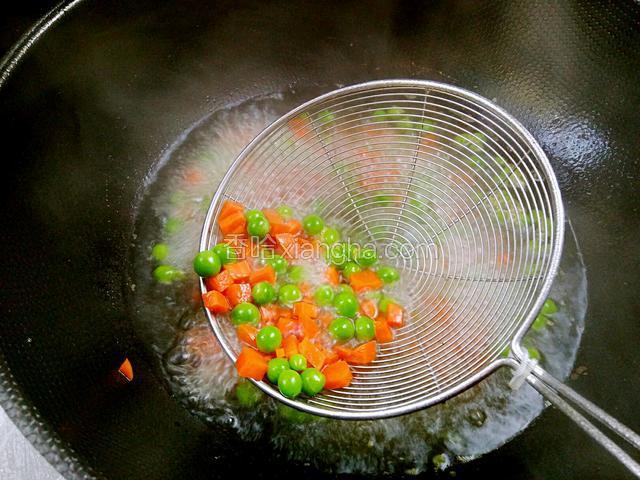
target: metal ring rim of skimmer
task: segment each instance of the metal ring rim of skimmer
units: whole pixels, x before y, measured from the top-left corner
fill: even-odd
[[[543,282],[539,288],[537,297],[526,315],[514,333],[510,342],[513,358],[497,358],[489,362],[469,378],[440,393],[419,401],[391,408],[372,410],[334,410],[313,405],[304,401],[288,399],[265,381],[250,380],[265,393],[289,406],[311,414],[333,418],[349,420],[364,420],[393,417],[426,408],[455,396],[481,381],[497,369],[504,366],[514,367],[514,363],[525,361],[526,350],[521,348],[521,341],[536,317],[548,294],[558,269],[564,238],[564,210],[559,185],[547,156],[534,138],[519,121],[503,109],[484,97],[462,88],[439,82],[424,80],[391,79],[366,82],[337,89],[311,99],[280,117],[259,133],[241,152],[232,163],[220,183],[212,199],[204,221],[199,247],[200,251],[208,249],[212,246],[212,233],[215,229],[214,219],[227,186],[242,163],[253,150],[258,145],[281,126],[310,108],[323,102],[348,94],[383,88],[421,88],[428,92],[432,89],[458,95],[484,108],[505,122],[519,135],[534,156],[547,184],[554,221],[553,225],[552,248]],[[227,342],[219,324],[208,310],[204,309],[209,322],[225,353],[235,363],[236,356],[231,345]],[[206,293],[207,289],[201,277],[200,282],[201,292]]]

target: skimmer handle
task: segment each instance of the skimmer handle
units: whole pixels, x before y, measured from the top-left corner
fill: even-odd
[[[539,366],[535,365],[525,380],[555,406],[564,413],[589,435],[631,471],[636,477],[640,478],[640,465],[626,452],[600,429],[590,421],[589,417],[596,420],[620,437],[636,449],[640,451],[640,436],[598,407],[558,380]]]

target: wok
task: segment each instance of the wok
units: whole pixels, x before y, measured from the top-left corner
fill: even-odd
[[[217,478],[243,474],[269,478],[283,474],[323,477],[326,473],[301,464],[285,464],[263,444],[242,442],[230,428],[208,426],[185,410],[169,391],[148,348],[133,327],[128,263],[137,206],[160,157],[187,128],[215,110],[255,96],[299,88],[329,91],[337,86],[384,78],[413,78],[439,80],[467,88],[496,101],[530,129],[551,160],[587,266],[589,311],[576,365],[586,365],[588,374],[570,381],[571,386],[635,430],[640,429],[636,406],[640,395],[638,341],[640,334],[638,291],[640,284],[639,203],[640,114],[640,7],[632,2],[393,2],[242,2],[84,0],[61,5],[19,42],[4,60],[0,74],[0,121],[4,151],[0,216],[0,245],[5,259],[0,265],[0,404],[33,444],[67,478]],[[454,470],[462,478],[483,474],[517,478],[626,478],[629,474],[559,413],[549,408],[532,426],[501,448]],[[127,356],[135,366],[135,381],[125,385],[111,374]]]

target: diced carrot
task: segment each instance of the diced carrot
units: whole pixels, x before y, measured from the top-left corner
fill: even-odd
[[[254,285],[257,283],[264,282],[275,283],[276,279],[276,275],[275,271],[271,265],[265,265],[265,266],[251,272],[249,278],[249,284]]]
[[[318,309],[316,305],[308,302],[303,301],[294,303],[293,310],[294,315],[298,318],[302,326],[303,335],[308,338],[314,338],[319,332],[319,328],[317,323],[315,320],[318,315]]]
[[[302,327],[303,336],[306,338],[311,339],[315,337],[320,331],[315,319],[307,317],[300,317],[300,323]]]
[[[333,350],[339,358],[346,361],[347,358],[352,354],[353,350],[354,349],[343,346],[338,345],[333,348]]]
[[[230,215],[235,213],[239,213],[244,214],[244,207],[239,203],[229,200],[225,200],[223,204],[218,218],[224,218]]]
[[[271,353],[264,353],[260,352],[263,357],[267,363],[272,359],[277,357],[276,356],[275,352]]]
[[[233,213],[225,217],[218,217],[218,223],[219,227],[223,235],[236,234],[241,234],[245,232],[246,226],[246,219],[243,213]]]
[[[248,282],[250,277],[251,271],[249,264],[246,260],[233,263],[229,263],[224,266],[224,270],[228,271],[235,283],[243,283]]]
[[[237,252],[244,242],[248,241],[248,233],[244,232],[240,234],[231,234],[223,236],[222,241],[227,244],[234,248]]]
[[[276,358],[285,358],[285,350],[282,348],[277,348],[275,352],[276,356]]]
[[[387,319],[383,319],[374,321],[375,327],[375,336],[377,341],[381,343],[389,342],[393,340],[393,333],[386,320]]]
[[[371,319],[375,319],[378,314],[378,310],[377,305],[375,301],[371,299],[364,299],[360,304],[360,310],[362,314],[371,318]]]
[[[275,324],[280,316],[280,308],[276,305],[270,304],[268,305],[263,305],[259,307],[262,322],[266,324]]]
[[[228,300],[223,294],[216,290],[212,290],[202,295],[204,306],[209,310],[214,313],[227,313],[231,308]]]
[[[242,258],[248,259],[253,258],[259,258],[261,251],[261,247],[260,242],[253,238],[249,238],[244,242],[243,247]]]
[[[359,365],[367,365],[374,361],[376,357],[376,341],[371,341],[360,345],[353,349],[342,347],[336,347],[335,350],[339,357],[350,364]]]
[[[193,185],[199,183],[204,180],[204,176],[201,170],[195,168],[191,168],[186,170],[183,175],[187,183]]]
[[[359,293],[368,290],[376,290],[382,288],[383,284],[382,280],[378,277],[376,273],[371,270],[363,270],[363,271],[354,273],[350,276],[349,280],[351,285],[355,292]]]
[[[272,235],[282,234],[284,233],[288,234],[295,235],[299,234],[302,230],[302,226],[300,222],[296,220],[287,220],[289,221],[279,223],[271,224],[270,233]]]
[[[284,223],[287,232],[292,234],[294,235],[299,234],[302,230],[302,226],[301,222],[297,220],[291,219]]]
[[[128,381],[132,381],[134,376],[132,364],[128,358],[125,358],[118,370],[119,373],[124,376],[127,380]]]
[[[304,299],[308,301],[312,301],[313,292],[312,289],[311,285],[307,282],[303,282],[299,284],[299,287]]]
[[[339,360],[340,360],[340,358],[336,352],[332,350],[328,350],[327,352],[326,350],[326,355],[325,364],[327,365],[335,362]]]
[[[263,355],[254,349],[245,346],[236,361],[236,366],[239,377],[252,378],[256,380],[262,380],[267,371],[268,367],[267,361]]]
[[[293,316],[292,310],[290,308],[281,306],[277,308],[279,308],[279,316],[281,317],[292,318]]]
[[[318,314],[318,307],[314,304],[309,302],[303,301],[293,303],[293,315],[301,319],[304,318],[317,318]]]
[[[271,226],[284,223],[284,219],[282,217],[276,210],[272,209],[263,209],[263,213],[266,218]]]
[[[284,337],[282,344],[282,348],[284,349],[286,357],[288,358],[295,354],[299,354],[299,346],[297,337],[294,335],[289,335]]]
[[[404,324],[404,312],[402,308],[398,305],[392,302],[388,303],[387,311],[386,320],[389,326],[396,328],[402,327]]]
[[[275,235],[275,239],[278,247],[282,250],[282,256],[289,259],[297,258],[298,252],[298,244],[296,239],[293,234],[287,233],[281,233]]]
[[[318,369],[321,369],[325,362],[326,356],[324,350],[314,344],[306,337],[299,343],[298,348],[301,354],[305,356],[308,362],[314,367]]]
[[[312,131],[310,124],[309,119],[303,116],[298,116],[288,121],[288,125],[294,136],[300,139],[311,133]]]
[[[294,335],[298,335],[299,331],[299,327],[298,323],[290,318],[284,317],[280,317],[277,322],[277,327],[281,332],[283,336]]]
[[[328,365],[321,371],[325,376],[325,389],[336,389],[346,387],[351,383],[353,376],[350,367],[346,362],[340,360]]]
[[[252,298],[251,295],[251,285],[247,283],[237,283],[231,285],[225,290],[224,294],[230,302],[232,307],[234,307],[240,303],[246,302],[250,302]]]
[[[236,233],[225,235],[223,238],[223,242],[229,245],[235,252],[239,259],[243,259],[245,254],[245,247],[250,242],[245,232],[241,233]]]
[[[330,285],[334,286],[338,286],[340,279],[340,274],[336,267],[335,266],[331,266],[327,268],[325,275],[327,281]]]
[[[257,347],[256,342],[256,336],[259,330],[255,326],[248,324],[241,324],[236,329],[239,340],[255,348]]]
[[[307,258],[319,258],[320,249],[319,251],[320,245],[316,240],[312,238],[300,237],[299,235],[296,240],[298,244],[296,248],[298,257]]]
[[[208,290],[215,290],[219,292],[224,292],[228,287],[234,283],[229,272],[226,270],[224,270],[212,277],[208,277],[204,280]]]
[[[330,312],[321,312],[318,317],[319,324],[326,328],[328,328],[334,317],[333,316]]]

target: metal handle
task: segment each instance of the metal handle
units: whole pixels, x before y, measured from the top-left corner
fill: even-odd
[[[536,365],[526,379],[533,387],[555,406],[570,418],[592,438],[596,441],[631,471],[636,477],[640,478],[640,465],[634,459],[590,421],[583,413],[596,420],[623,439],[635,448],[640,450],[640,436],[601,409],[555,378],[543,369]],[[576,409],[581,409],[582,413]]]

